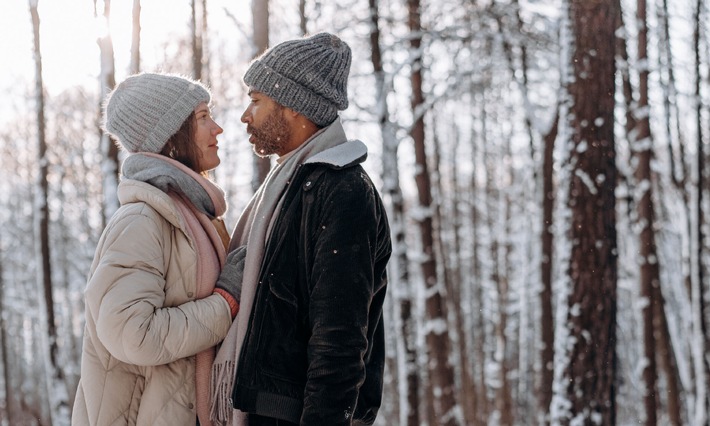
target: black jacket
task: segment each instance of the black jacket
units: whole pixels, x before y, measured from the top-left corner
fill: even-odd
[[[234,407],[244,411],[306,425],[356,425],[373,423],[381,402],[385,355],[384,350],[383,303],[387,286],[386,265],[391,253],[390,233],[384,206],[372,182],[360,165],[364,156],[343,167],[320,163],[302,165],[286,190],[284,203],[269,238],[248,329],[241,352],[232,398]]]

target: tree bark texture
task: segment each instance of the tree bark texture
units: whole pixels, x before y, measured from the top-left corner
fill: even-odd
[[[202,27],[200,23],[201,19],[198,0],[191,0],[190,4],[191,8],[191,17],[190,22],[192,54],[192,77],[197,80],[202,79],[203,42],[202,44]]]
[[[119,203],[116,189],[118,185],[120,165],[119,150],[115,140],[99,126],[99,141],[103,159],[102,169],[104,173],[103,178],[104,189],[103,216],[103,223],[104,227],[119,208]],[[110,32],[107,27],[107,32],[96,40],[100,51],[100,74],[99,78],[100,94],[98,112],[101,116],[104,101],[109,92],[115,87],[115,67],[113,43]],[[104,0],[102,15],[107,25],[110,21],[111,9],[111,0]],[[94,0],[94,7],[96,7],[96,0]]]
[[[637,47],[639,68],[639,93],[637,107],[634,114],[638,119],[631,143],[632,154],[636,160],[635,172],[637,223],[639,229],[640,287],[640,295],[647,303],[642,304],[643,342],[645,365],[642,375],[645,387],[644,404],[646,417],[645,424],[649,426],[655,426],[657,422],[657,401],[658,397],[656,351],[657,347],[654,322],[656,310],[653,305],[659,301],[654,297],[654,288],[660,285],[658,258],[655,240],[655,216],[652,191],[651,160],[653,156],[653,146],[648,113],[641,113],[648,110],[648,84],[649,72],[648,65],[647,40],[646,0],[637,0],[637,21],[638,29]]]
[[[543,217],[541,233],[542,254],[541,259],[541,271],[540,312],[541,345],[540,358],[540,383],[538,391],[539,399],[539,411],[544,417],[543,424],[549,424],[549,412],[553,393],[552,388],[554,373],[554,324],[552,283],[553,249],[554,240],[553,236],[554,188],[553,158],[555,142],[558,134],[559,110],[559,105],[553,123],[548,133],[544,135],[542,175],[543,183],[542,199]]]
[[[390,281],[394,287],[392,291],[396,299],[397,308],[395,311],[399,313],[398,323],[401,328],[396,337],[402,352],[399,356],[404,358],[402,371],[397,371],[400,388],[405,391],[400,393],[400,408],[399,419],[401,426],[416,426],[420,425],[419,410],[419,376],[417,367],[416,326],[413,316],[413,293],[409,276],[409,260],[407,254],[405,237],[406,221],[404,210],[404,199],[399,180],[399,165],[397,155],[399,143],[389,118],[389,110],[387,101],[386,78],[383,66],[382,51],[380,46],[379,5],[378,0],[369,0],[371,30],[370,35],[371,59],[375,76],[376,92],[376,115],[383,142],[382,165],[383,197],[388,204],[388,214],[390,218],[392,237],[392,258],[389,264]]]
[[[3,411],[0,411],[1,417],[7,419],[9,425],[14,424],[14,410],[13,394],[14,396],[10,371],[11,367],[9,364],[9,346],[7,338],[6,325],[6,316],[8,311],[5,307],[5,295],[4,290],[5,282],[3,272],[2,246],[0,243],[0,356],[0,366],[3,372],[4,398]]]
[[[130,60],[130,70],[131,74],[137,74],[140,70],[140,39],[141,25],[140,21],[141,11],[141,0],[133,0],[132,17],[131,51]]]
[[[616,319],[617,261],[615,199],[616,172],[614,131],[615,55],[615,16],[617,6],[615,0],[571,0],[569,10],[572,29],[571,63],[574,80],[566,86],[570,97],[571,132],[570,159],[571,167],[568,204],[571,214],[570,240],[572,244],[568,271],[571,288],[569,294],[567,324],[569,328],[568,363],[565,367],[566,397],[570,404],[569,420],[612,425],[616,422]]]
[[[458,424],[455,411],[456,403],[454,391],[454,371],[449,361],[450,351],[450,343],[446,334],[447,322],[448,317],[443,284],[438,281],[436,259],[434,251],[434,234],[432,212],[432,200],[430,174],[427,164],[426,153],[424,120],[420,109],[424,103],[424,97],[422,85],[422,30],[419,0],[407,0],[410,35],[410,49],[416,55],[411,65],[412,71],[410,76],[412,92],[411,106],[415,121],[410,132],[414,143],[416,170],[415,182],[417,187],[419,207],[423,213],[417,219],[420,231],[423,256],[421,263],[422,274],[426,290],[425,311],[426,330],[425,337],[428,354],[430,388],[434,390],[430,411],[442,426],[452,426]]]
[[[255,58],[262,54],[269,46],[269,0],[252,0],[253,46],[253,57]],[[261,157],[254,155],[254,173],[252,177],[252,190],[256,191],[261,184],[265,179],[270,170],[271,162],[269,157]]]
[[[37,0],[29,0],[30,11],[34,36],[33,40],[35,75],[35,105],[37,132],[38,156],[38,169],[35,199],[35,229],[38,247],[36,260],[38,264],[37,270],[38,292],[42,298],[41,308],[45,311],[40,317],[44,319],[45,323],[43,327],[46,355],[47,382],[48,396],[50,403],[50,417],[48,421],[52,424],[52,416],[68,409],[68,402],[66,398],[66,393],[58,391],[64,383],[63,370],[59,364],[58,353],[59,352],[53,293],[49,229],[49,161],[47,157],[47,151],[44,86],[42,72],[42,65],[40,35],[40,19],[37,6]]]
[[[703,53],[707,48],[703,43],[703,34],[705,1],[697,0],[694,13],[693,32],[694,63],[695,85],[694,89],[696,120],[696,152],[693,177],[690,184],[696,186],[688,192],[695,195],[691,197],[691,222],[695,224],[690,231],[691,241],[690,259],[691,269],[691,296],[693,307],[694,334],[693,338],[695,379],[696,386],[695,393],[696,400],[693,422],[698,425],[709,425],[710,397],[710,368],[707,357],[710,350],[710,337],[707,331],[707,321],[705,296],[706,288],[704,281],[704,233],[703,194],[705,190],[703,180],[705,155],[704,150],[705,124],[703,114]]]

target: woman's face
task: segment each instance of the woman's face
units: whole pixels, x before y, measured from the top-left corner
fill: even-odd
[[[213,119],[209,108],[207,104],[203,102],[196,107],[194,111],[195,115],[195,143],[200,153],[199,168],[202,171],[208,171],[217,167],[220,163],[220,159],[218,155],[218,146],[217,135],[221,134],[223,130]]]

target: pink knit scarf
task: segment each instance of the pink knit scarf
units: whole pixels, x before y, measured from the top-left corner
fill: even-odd
[[[205,214],[198,211],[192,204],[179,194],[172,193],[171,196],[175,201],[187,224],[187,231],[195,242],[197,254],[197,276],[196,297],[200,299],[211,295],[215,284],[226,257],[226,249],[214,224]],[[201,426],[210,426],[211,422],[209,418],[210,398],[210,377],[212,364],[216,353],[216,347],[211,347],[195,355],[195,384],[196,406],[197,415]]]
[[[217,279],[226,259],[226,251],[228,243],[228,234],[225,226],[220,217],[226,212],[226,204],[223,191],[208,179],[193,171],[181,163],[161,155],[144,154],[168,162],[196,180],[206,191],[210,196],[214,205],[217,218],[211,219],[204,213],[200,212],[186,196],[175,192],[170,192],[170,197],[174,200],[177,207],[186,224],[186,232],[195,244],[197,256],[196,273],[196,298],[201,299],[212,294]],[[195,387],[197,415],[201,426],[212,426],[209,418],[210,398],[210,377],[212,364],[216,353],[216,347],[211,347],[197,354],[195,360]]]

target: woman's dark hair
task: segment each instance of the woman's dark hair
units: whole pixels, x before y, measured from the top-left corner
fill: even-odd
[[[195,135],[195,113],[193,112],[184,122],[178,131],[170,137],[160,153],[184,164],[195,172],[203,174],[207,173],[199,169],[199,165],[201,157],[201,153],[194,141]]]

